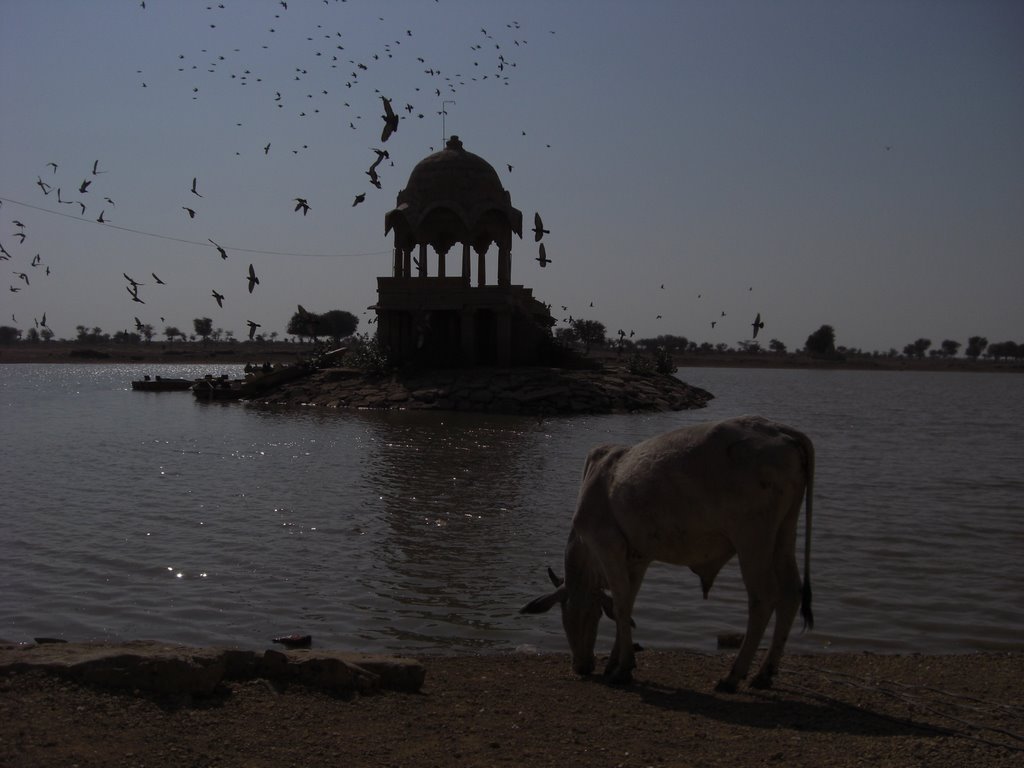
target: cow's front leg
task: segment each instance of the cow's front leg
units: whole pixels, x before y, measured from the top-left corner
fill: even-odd
[[[632,637],[632,613],[638,591],[648,564],[641,561],[634,561],[626,570],[625,588],[620,584],[612,588],[613,616],[616,626],[616,635],[611,654],[605,670],[605,676],[611,683],[626,684],[632,682],[632,670],[636,667],[635,656],[635,648]]]

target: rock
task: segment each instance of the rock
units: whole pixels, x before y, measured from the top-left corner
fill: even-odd
[[[351,369],[332,369],[319,372],[297,384],[286,384],[260,398],[263,402],[282,405],[305,404],[351,408],[424,409],[542,415],[623,413],[677,410],[702,407],[714,396],[667,374],[636,375],[620,365],[593,369],[527,368],[470,368],[398,373],[389,376],[362,374]]]
[[[0,646],[0,672],[41,669],[90,685],[135,690],[164,695],[209,695],[225,680],[240,681],[264,678],[282,684],[295,683],[339,693],[369,693],[384,689],[411,692],[419,691],[425,679],[425,670],[419,662],[411,659],[327,650],[294,649],[285,651],[269,650],[260,655],[253,651],[219,648],[199,648],[146,641],[136,641],[121,644],[75,643]]]

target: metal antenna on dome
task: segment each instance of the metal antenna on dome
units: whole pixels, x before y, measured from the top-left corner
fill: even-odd
[[[450,104],[456,104],[455,100],[443,100],[442,103],[441,115],[442,117],[442,148],[445,146],[447,137],[446,135],[445,122],[445,118],[447,113],[445,105]]]

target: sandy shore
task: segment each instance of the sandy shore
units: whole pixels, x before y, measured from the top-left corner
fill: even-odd
[[[232,684],[206,699],[171,698],[90,688],[38,671],[9,672],[0,678],[0,765],[15,768],[23,766],[320,766],[661,766],[1017,766],[1024,765],[1024,653],[943,656],[846,654],[787,657],[773,692],[743,690],[732,696],[713,692],[714,681],[726,672],[731,656],[648,650],[640,655],[635,684],[625,689],[573,676],[564,655],[420,657],[428,673],[420,693],[387,692],[344,698],[295,686],[280,691],[262,679]]]

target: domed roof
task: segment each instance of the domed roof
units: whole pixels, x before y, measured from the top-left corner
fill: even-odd
[[[493,229],[495,215],[506,222],[506,226],[522,237],[522,213],[511,205],[510,195],[503,187],[496,171],[488,162],[476,154],[466,151],[458,137],[453,135],[449,139],[444,149],[426,157],[415,166],[404,189],[397,195],[397,207],[385,216],[386,233],[394,227],[403,240],[413,239],[417,242],[431,241],[431,237],[420,231],[421,227],[432,214],[446,212],[454,215],[460,223],[457,240],[476,241],[484,219],[488,220],[487,229]]]

